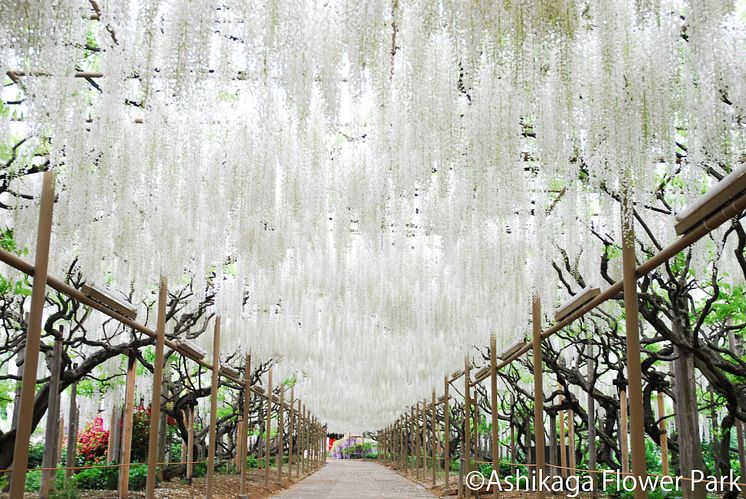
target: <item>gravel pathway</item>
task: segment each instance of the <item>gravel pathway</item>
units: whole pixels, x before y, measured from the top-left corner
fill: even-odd
[[[312,475],[274,497],[285,499],[352,499],[356,498],[397,499],[431,499],[435,497],[423,487],[405,478],[393,471],[376,463],[347,460],[341,460],[329,459],[324,467]]]

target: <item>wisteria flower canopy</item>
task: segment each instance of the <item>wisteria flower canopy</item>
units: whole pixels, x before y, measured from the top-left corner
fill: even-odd
[[[619,242],[621,225],[614,197],[626,189],[640,205],[653,199],[658,178],[676,174],[682,179],[679,209],[709,186],[708,166],[737,167],[745,152],[746,34],[742,1],[543,1],[373,0],[361,1],[119,0],[96,3],[96,16],[89,0],[0,0],[0,72],[14,74],[17,82],[3,90],[26,95],[17,113],[3,113],[0,130],[3,143],[23,133],[33,137],[17,151],[32,163],[42,151],[59,177],[50,270],[59,276],[76,257],[85,279],[133,290],[138,303],[152,292],[160,274],[175,282],[191,279],[198,294],[213,271],[220,288],[215,309],[224,319],[224,352],[249,349],[259,359],[277,358],[282,377],[296,372],[305,403],[335,431],[374,429],[393,420],[406,405],[423,398],[494,332],[502,348],[527,333],[532,295],[537,293],[548,312],[568,297],[550,266],[562,248],[587,276],[597,276],[601,243],[592,230]],[[20,242],[32,249],[37,209],[20,197],[2,200],[18,207],[11,214]],[[661,214],[649,228],[663,244],[674,239],[672,214]],[[33,180],[13,180],[15,192],[34,192]]]

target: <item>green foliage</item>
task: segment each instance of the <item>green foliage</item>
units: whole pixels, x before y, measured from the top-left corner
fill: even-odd
[[[40,467],[42,464],[43,456],[45,447],[44,443],[38,443],[29,447],[28,463],[28,467],[31,468]]]
[[[74,476],[74,482],[78,489],[101,490],[111,490],[116,489],[119,475],[117,467],[97,467],[82,470]]]
[[[74,476],[74,483],[78,489],[95,490],[114,490],[117,488],[119,473],[119,468],[115,467],[96,467],[82,470]],[[145,487],[147,475],[147,464],[134,464],[130,466],[129,479],[129,486],[130,490],[141,490]]]
[[[259,468],[259,463],[258,459],[254,456],[250,454],[247,458],[246,463],[247,469],[254,469]]]

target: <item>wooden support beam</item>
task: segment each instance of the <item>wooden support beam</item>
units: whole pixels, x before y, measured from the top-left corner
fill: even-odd
[[[294,452],[294,439],[295,417],[295,411],[294,407],[295,403],[294,390],[294,386],[291,386],[290,393],[289,415],[288,444],[288,477],[291,481],[293,474]]]
[[[246,482],[247,476],[247,459],[248,439],[249,421],[251,397],[251,354],[246,354],[245,359],[244,381],[243,400],[243,424],[240,432],[239,439],[241,444],[239,464],[240,470],[240,485],[239,496],[247,498]]]
[[[79,413],[77,405],[77,387],[78,383],[74,382],[71,386],[70,395],[70,405],[68,415],[68,422],[66,458],[66,463],[76,463],[76,448],[78,432],[79,417]],[[73,476],[73,471],[68,465],[65,474],[65,482],[69,483]],[[77,364],[73,364],[73,369],[77,368]]]
[[[559,439],[560,461],[560,473],[563,479],[566,479],[568,474],[567,471],[568,466],[566,441],[565,414],[565,410],[560,410],[558,414],[559,416]],[[561,406],[564,402],[564,396],[560,394],[559,402]],[[560,391],[564,388],[560,385],[559,388]]]
[[[284,399],[285,387],[280,384],[280,401],[279,406],[278,429],[278,449],[276,459],[276,463],[278,471],[277,479],[278,483],[282,483],[283,458],[284,450]]]
[[[493,472],[495,477],[499,477],[499,419],[497,399],[498,395],[497,386],[497,358],[496,335],[492,333],[490,343],[490,377],[491,399],[491,435],[492,441],[491,452]],[[499,492],[499,487],[493,487],[493,497],[497,499]]]
[[[265,423],[265,457],[264,480],[265,489],[269,487],[270,456],[271,438],[271,424],[272,402],[273,387],[272,386],[272,367],[270,366],[268,374],[267,397],[267,405]]]
[[[471,453],[471,437],[472,433],[470,428],[471,416],[470,370],[471,366],[468,356],[465,357],[464,378],[464,392],[465,396],[464,407],[464,437],[462,445],[462,465],[459,479],[463,490],[463,496],[467,499],[471,498],[471,491],[469,487],[465,485],[465,478],[470,473]]]
[[[301,401],[299,398],[297,401],[297,429],[298,441],[297,448],[298,458],[298,462],[296,466],[296,478],[300,478],[303,462],[302,448],[303,445],[302,430],[303,421],[302,418]]]
[[[128,365],[126,382],[125,407],[125,412],[122,433],[122,453],[118,487],[118,495],[119,499],[127,499],[129,495],[128,491],[129,483],[129,474],[131,458],[132,436],[134,409],[136,370],[136,359],[134,355],[128,356]]]
[[[155,495],[156,479],[158,456],[159,425],[161,417],[161,392],[163,376],[166,310],[168,296],[167,281],[165,277],[161,277],[159,288],[159,293],[156,332],[155,357],[153,365],[153,373],[151,405],[151,411],[148,448],[148,462],[146,484],[146,499],[153,499]]]
[[[535,472],[538,484],[543,478],[545,471],[545,452],[544,411],[543,370],[543,357],[541,341],[542,321],[540,300],[538,296],[534,296],[532,306],[533,338],[533,361],[534,383],[534,440],[536,452],[535,453]],[[544,499],[545,495],[545,491],[540,487],[536,492],[537,499]]]
[[[47,418],[44,441],[46,443],[43,456],[42,467],[43,468],[39,493],[40,498],[45,499],[49,497],[50,491],[54,490],[54,484],[57,470],[51,469],[56,467],[56,457],[58,450],[56,446],[57,440],[57,432],[59,428],[60,396],[60,375],[62,359],[62,340],[63,330],[61,329],[54,342],[50,381]]]
[[[431,417],[431,428],[430,437],[431,455],[432,477],[432,487],[436,486],[437,471],[438,467],[437,454],[436,417],[437,408],[436,403],[436,396],[435,389],[432,390]]]
[[[619,429],[618,436],[619,434],[620,448],[622,461],[621,465],[622,473],[626,474],[629,473],[629,462],[628,439],[628,420],[627,397],[626,389],[623,387],[619,390],[620,408]]]
[[[450,412],[449,389],[450,382],[446,376],[444,384],[444,391],[445,395],[444,406],[444,463],[445,479],[444,492],[449,492],[450,485],[449,481],[450,467],[451,464],[450,459]]]
[[[208,458],[206,488],[206,495],[207,499],[211,499],[213,496],[215,484],[214,485],[215,459],[216,449],[217,423],[218,419],[217,410],[220,364],[220,346],[221,318],[218,316],[215,321],[213,341],[213,357],[210,404],[210,419],[208,449]]]
[[[595,384],[595,365],[594,348],[592,344],[589,344],[588,360],[587,367],[587,377],[590,389],[588,399],[588,407],[587,411],[588,425],[588,460],[589,476],[593,483],[591,494],[592,499],[596,499],[597,495],[597,480],[594,472],[596,469],[596,427],[595,404],[595,400],[592,394]]]
[[[668,451],[667,430],[664,397],[664,393],[659,390],[657,398],[658,415],[659,421],[660,441],[662,464],[662,475],[669,475],[669,462]]]
[[[194,455],[194,430],[195,408],[193,406],[188,409],[187,436],[187,452],[186,477],[187,483],[191,484],[193,479]]]
[[[34,274],[30,308],[25,339],[25,355],[21,385],[21,393],[18,412],[18,422],[16,430],[9,497],[23,497],[24,493],[31,433],[32,433],[34,405],[36,390],[37,372],[41,339],[42,318],[44,309],[51,234],[55,186],[55,176],[50,170],[43,174],[41,199],[39,212],[36,241]]]
[[[638,304],[637,281],[637,267],[635,247],[634,212],[629,191],[625,188],[623,193],[622,206],[622,229],[623,283],[625,314],[625,321],[628,388],[630,416],[630,436],[632,460],[632,472],[638,482],[634,492],[635,499],[643,499],[649,496],[641,485],[647,474],[642,383],[640,335]]]
[[[567,411],[568,435],[569,444],[568,448],[569,466],[568,475],[573,476],[577,473],[575,472],[576,466],[576,456],[575,435],[574,412],[571,408]]]

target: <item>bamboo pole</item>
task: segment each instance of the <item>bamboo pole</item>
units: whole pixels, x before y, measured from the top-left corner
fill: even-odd
[[[667,476],[669,472],[668,444],[667,439],[667,429],[665,417],[666,417],[664,399],[664,393],[659,390],[657,397],[658,414],[659,420],[660,441],[662,464],[662,475]]]
[[[29,317],[25,339],[25,357],[21,385],[21,394],[18,412],[18,423],[16,429],[10,487],[10,497],[22,497],[24,493],[30,441],[33,423],[34,404],[41,337],[42,316],[45,303],[46,286],[52,225],[55,185],[55,176],[50,170],[43,174],[41,198],[38,221],[33,282]]]
[[[627,366],[629,405],[631,420],[630,430],[632,463],[632,472],[638,481],[638,485],[635,489],[634,495],[636,499],[645,499],[648,495],[641,485],[641,481],[647,476],[642,386],[640,335],[637,287],[637,267],[635,249],[634,213],[632,206],[629,191],[624,189],[622,204],[622,239],[623,261],[623,287],[624,295]]]
[[[213,341],[213,362],[211,392],[210,403],[210,420],[208,450],[208,460],[206,486],[206,495],[207,499],[211,499],[213,495],[214,489],[215,456],[216,452],[217,422],[218,420],[217,409],[219,382],[220,360],[220,345],[221,319],[218,315],[215,322]]]
[[[244,385],[243,402],[243,424],[241,428],[239,439],[241,444],[241,453],[239,461],[240,471],[240,478],[239,495],[241,499],[248,499],[246,488],[247,470],[248,432],[249,422],[250,407],[251,395],[251,353],[245,355]]]
[[[155,351],[155,360],[153,366],[153,376],[151,406],[151,412],[148,448],[148,460],[146,484],[146,498],[151,499],[155,497],[156,476],[158,459],[158,448],[159,426],[161,410],[161,391],[163,376],[165,329],[167,299],[168,301],[167,282],[166,277],[161,277],[159,293]]]
[[[536,451],[535,454],[535,471],[537,478],[537,482],[540,484],[544,474],[545,466],[544,446],[545,441],[543,415],[544,411],[543,372],[543,364],[541,340],[541,330],[542,326],[540,301],[538,296],[534,296],[532,307],[533,337],[533,360],[534,382],[534,439]],[[536,492],[537,499],[543,499],[545,496],[545,492],[540,486]]]
[[[278,446],[277,457],[276,457],[278,473],[277,478],[278,483],[282,482],[283,457],[284,447],[284,443],[283,439],[284,433],[284,394],[285,390],[282,384],[280,387],[279,416],[278,423]]]
[[[267,404],[265,424],[265,456],[264,479],[264,483],[265,489],[269,487],[270,456],[271,450],[270,451],[271,444],[271,424],[272,402],[272,367],[270,366],[268,374],[267,400]]]
[[[45,441],[46,445],[44,451],[42,465],[43,468],[39,493],[39,498],[46,499],[49,495],[51,489],[53,491],[56,474],[56,470],[51,468],[56,468],[56,455],[58,450],[56,446],[57,438],[57,432],[59,427],[60,395],[59,391],[60,383],[60,376],[62,356],[62,340],[63,330],[55,337],[51,370],[50,377],[50,384],[48,402],[48,411],[45,432]]]
[[[493,476],[499,477],[499,429],[498,425],[499,419],[497,403],[497,356],[496,335],[492,333],[490,343],[490,360],[491,414],[492,424],[491,432],[492,444],[491,448]],[[493,497],[497,499],[499,492],[499,487],[493,487]]]
[[[130,462],[131,462],[132,433],[134,410],[136,367],[136,358],[131,354],[128,359],[128,366],[126,382],[126,390],[125,413],[122,432],[123,437],[122,442],[122,454],[118,488],[118,495],[119,499],[127,499],[128,495]]]

